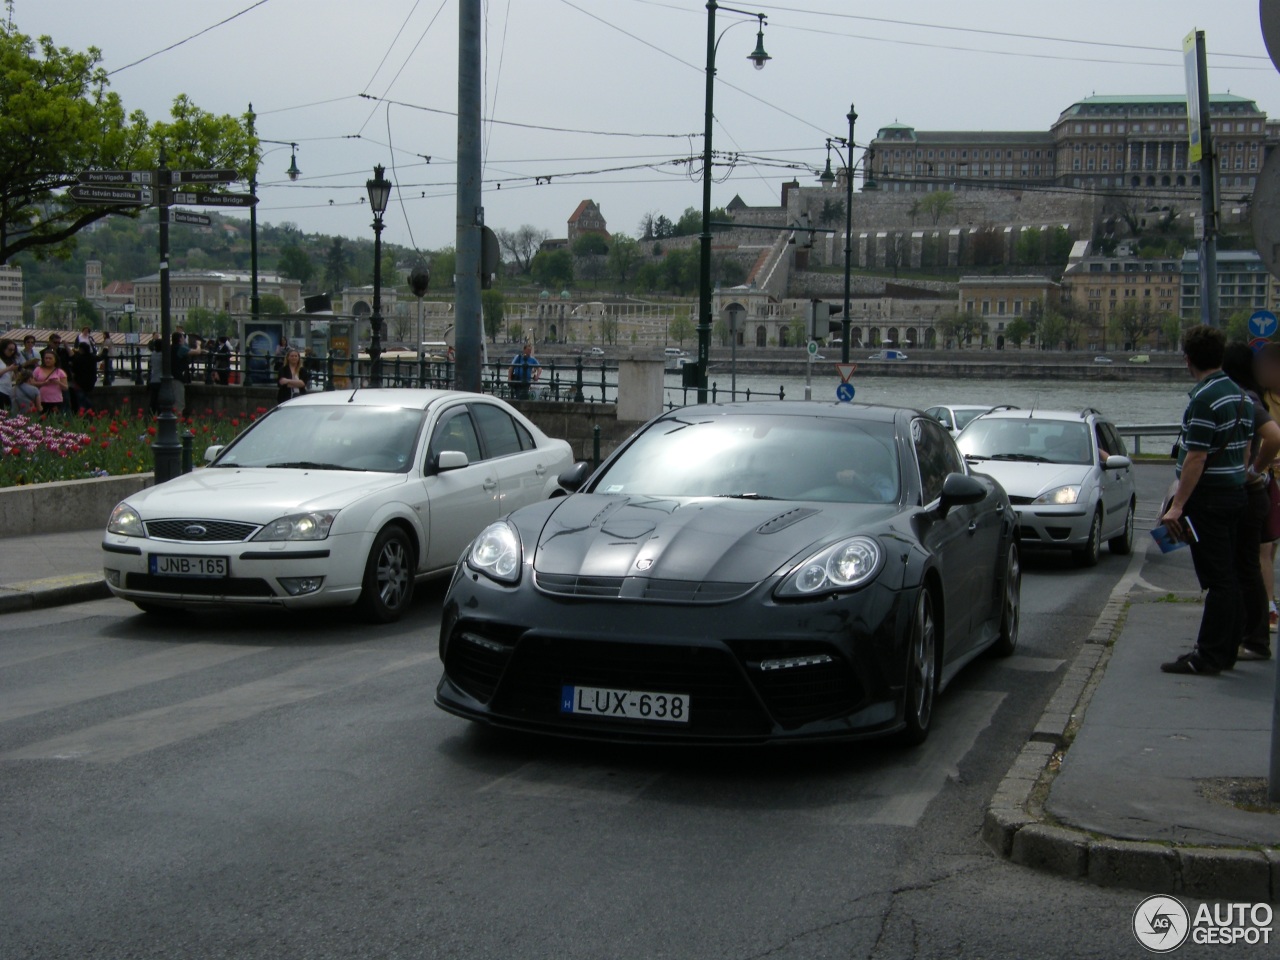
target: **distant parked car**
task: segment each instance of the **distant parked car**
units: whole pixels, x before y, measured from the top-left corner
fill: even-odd
[[[879,351],[870,355],[867,359],[872,361],[881,360],[893,361],[902,360],[907,360],[908,356],[901,351],[891,349]]]
[[[1096,364],[1109,364],[1113,363],[1113,360],[1107,357],[1099,355],[1100,356],[1095,356],[1093,362]]]
[[[925,410],[925,414],[937,421],[955,437],[974,419],[979,416],[996,410],[1013,409],[1018,408],[1008,405],[1001,406],[944,404],[931,407]]]
[[[593,357],[602,357],[606,354],[603,349],[599,347],[591,347],[588,352],[589,355]]]
[[[1141,354],[1129,357],[1128,363],[1141,364],[1149,363],[1151,358],[1148,354]]]

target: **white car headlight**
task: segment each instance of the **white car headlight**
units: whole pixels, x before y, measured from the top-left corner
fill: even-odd
[[[110,516],[107,526],[107,533],[133,537],[146,537],[145,527],[139,515],[133,508],[122,502],[115,507]]]
[[[500,582],[514,584],[520,580],[521,548],[518,536],[514,529],[505,521],[498,521],[485,528],[473,542],[467,554],[467,563],[470,568]]]
[[[880,569],[883,552],[877,542],[869,537],[857,536],[840,542],[824,549],[804,561],[787,576],[775,591],[778,597],[802,597],[858,587],[872,579]]]
[[[1081,487],[1077,485],[1064,485],[1048,491],[1036,498],[1033,502],[1037,504],[1067,505],[1075,504],[1078,500]]]
[[[313,541],[326,539],[337,514],[336,510],[329,512],[312,512],[283,516],[267,524],[252,539],[256,541]]]

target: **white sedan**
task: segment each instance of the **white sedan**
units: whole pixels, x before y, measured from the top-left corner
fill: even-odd
[[[201,604],[281,606],[295,608],[357,604],[372,622],[393,622],[409,607],[416,580],[451,571],[463,550],[484,527],[514,509],[549,497],[558,487],[558,476],[574,463],[569,443],[548,437],[515,409],[492,396],[444,390],[366,390],[307,394],[280,405],[225,447],[210,447],[207,467],[133,494],[114,508],[103,539],[105,579],[112,592],[148,611]]]

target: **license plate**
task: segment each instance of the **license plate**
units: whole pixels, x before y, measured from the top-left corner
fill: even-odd
[[[562,689],[560,712],[566,714],[676,723],[689,723],[691,699],[687,694],[661,693],[564,685]]]
[[[227,577],[229,573],[228,557],[160,555],[150,555],[149,560],[150,574],[162,576],[198,578],[214,578]]]

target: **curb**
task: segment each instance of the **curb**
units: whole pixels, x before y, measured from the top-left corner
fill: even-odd
[[[37,609],[107,598],[111,595],[105,581],[100,573],[85,573],[20,582],[0,586],[0,613]]]
[[[984,842],[1002,858],[1022,866],[1107,887],[1123,887],[1151,893],[1180,894],[1195,899],[1280,903],[1280,851],[1172,845],[1164,843],[1119,840],[1047,822],[1039,806],[1110,658],[1111,643],[1121,627],[1130,603],[1127,592],[1113,593],[1032,732],[989,802],[980,833]]]

